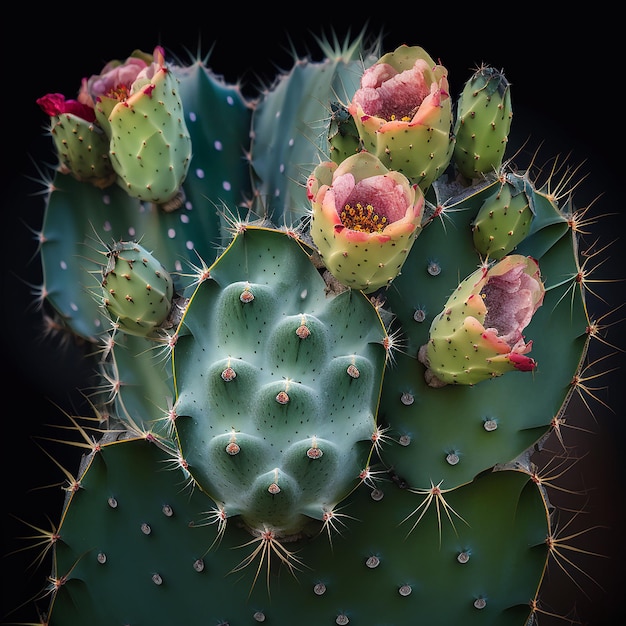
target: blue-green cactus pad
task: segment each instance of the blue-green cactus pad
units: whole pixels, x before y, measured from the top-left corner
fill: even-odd
[[[89,462],[78,490],[70,495],[59,531],[53,578],[67,577],[53,599],[49,625],[90,623],[94,626],[117,624],[183,624],[191,626],[211,624],[296,623],[302,626],[346,624],[353,626],[385,626],[411,623],[418,615],[432,624],[461,624],[481,626],[524,625],[546,564],[547,513],[539,490],[524,472],[506,471],[484,474],[473,483],[445,495],[446,501],[465,521],[452,514],[454,528],[443,512],[439,525],[433,503],[418,526],[410,533],[411,519],[401,522],[423,499],[387,482],[382,499],[374,500],[366,488],[358,490],[346,503],[344,523],[331,545],[324,534],[310,540],[286,545],[304,564],[295,577],[277,561],[272,563],[268,580],[264,564],[255,585],[256,562],[243,571],[230,573],[251,550],[249,534],[233,525],[216,545],[217,524],[210,524],[211,501],[199,490],[185,489],[186,477],[168,466],[169,454],[143,439],[106,444]]]
[[[577,248],[575,238],[563,214],[543,196],[534,192],[535,217],[531,233],[515,251],[538,260],[546,291],[544,302],[525,331],[526,341],[533,341],[531,356],[538,362],[537,370],[531,373],[514,371],[472,386],[460,385],[437,388],[429,387],[424,380],[424,367],[416,358],[419,347],[427,342],[430,325],[460,281],[475,271],[482,261],[472,245],[471,224],[486,194],[492,193],[492,186],[486,186],[470,196],[447,204],[443,215],[427,225],[408,257],[402,272],[387,293],[389,306],[401,324],[405,348],[397,357],[397,365],[386,372],[380,416],[381,424],[390,426],[390,436],[409,444],[393,450],[391,463],[399,476],[416,488],[427,488],[431,480],[445,488],[451,488],[470,482],[477,473],[498,463],[506,463],[520,454],[547,432],[571,392],[571,383],[588,340],[586,310],[579,286],[574,280],[577,274]]]
[[[183,455],[200,486],[225,507],[226,513],[242,515],[248,524],[290,529],[303,514],[318,519],[358,484],[360,473],[368,464],[387,354],[383,343],[388,335],[376,309],[362,293],[350,290],[331,297],[303,242],[284,232],[244,224],[229,247],[209,270],[210,278],[201,282],[188,303],[173,354],[176,388],[176,425]],[[269,486],[279,485],[280,491],[270,496]],[[307,337],[298,336],[299,328],[306,327]]]

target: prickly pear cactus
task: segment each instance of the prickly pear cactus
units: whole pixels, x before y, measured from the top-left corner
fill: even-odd
[[[598,328],[589,306],[579,239],[584,215],[554,181],[504,158],[512,118],[510,85],[502,73],[483,65],[467,82],[454,107],[446,70],[416,44],[382,54],[381,43],[366,47],[362,35],[342,44],[320,40],[324,60],[299,59],[256,99],[249,99],[199,60],[170,63],[161,47],[112,62],[83,83],[76,100],[52,93],[39,99],[59,156],[39,238],[44,281],[40,304],[59,330],[87,343],[86,367],[93,367],[100,383],[88,395],[93,414],[69,418],[75,444],[88,448],[79,467],[65,470],[72,481],[52,532],[40,531],[42,593],[32,602],[40,624],[245,624],[358,625],[409,624],[531,625],[539,621],[543,576],[559,557],[554,507],[531,455],[562,422]]]

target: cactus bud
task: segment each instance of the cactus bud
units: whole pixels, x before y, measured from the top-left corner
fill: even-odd
[[[156,258],[138,243],[121,241],[115,243],[107,254],[108,263],[103,269],[103,277],[101,285],[103,290],[103,303],[113,322],[119,325],[120,329],[129,334],[155,338],[157,331],[168,318],[172,304],[174,292],[172,277]]]
[[[68,172],[78,180],[91,183],[100,188],[104,188],[115,182],[116,175],[109,159],[109,139],[96,122],[94,109],[88,105],[72,99],[67,99],[61,94],[55,93],[45,95],[36,101],[42,110],[50,116],[50,133],[53,139],[62,171]]]
[[[157,47],[152,58],[138,51],[124,63],[112,62],[105,67],[102,74],[83,82],[81,97],[83,101],[95,101],[96,117],[110,138],[110,158],[118,177],[118,183],[133,197],[159,204],[166,204],[178,195],[182,184],[186,177],[191,158],[191,138],[184,119],[182,102],[177,90],[177,79],[164,64],[163,51]]]
[[[533,218],[533,212],[529,198],[524,188],[528,179],[510,175],[502,178],[495,191],[485,199],[472,225],[473,241],[476,249],[482,256],[488,256],[493,259],[499,259],[508,254],[526,237],[530,230]]]
[[[497,171],[502,164],[511,124],[512,116],[510,85],[502,72],[488,66],[481,66],[466,83],[457,105],[457,117],[454,131],[455,141],[453,159],[458,170],[466,178],[473,179],[483,174]]]

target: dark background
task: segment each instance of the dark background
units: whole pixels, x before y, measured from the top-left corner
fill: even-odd
[[[151,52],[156,43],[186,59],[185,50],[211,52],[209,64],[230,82],[241,80],[244,90],[252,93],[259,79],[266,85],[279,70],[292,66],[292,47],[302,56],[310,49],[318,59],[314,35],[337,33],[341,39],[366,25],[362,9],[344,4],[319,7],[300,5],[286,12],[273,9],[250,11],[241,4],[222,7],[233,14],[219,20],[207,11],[180,13],[145,5],[146,14],[132,19],[120,5],[73,13],[68,5],[49,7],[44,15],[30,14],[18,6],[13,22],[3,21],[2,109],[3,113],[2,206],[2,377],[3,555],[25,545],[15,537],[35,534],[14,516],[48,529],[47,516],[57,521],[63,496],[59,487],[39,489],[63,481],[63,473],[36,444],[37,437],[55,435],[46,425],[64,422],[55,403],[72,412],[82,406],[79,391],[91,383],[78,366],[82,348],[44,337],[32,290],[41,280],[34,233],[42,224],[44,199],[37,164],[55,164],[52,143],[43,130],[47,122],[34,100],[49,91],[75,96],[82,77],[96,73],[112,58],[125,58],[136,48]],[[601,217],[587,243],[597,238],[608,249],[590,262],[589,268],[606,258],[591,278],[615,280],[626,276],[623,234],[626,224],[621,165],[624,158],[624,103],[619,92],[624,56],[618,28],[621,18],[607,10],[550,21],[545,14],[526,16],[494,6],[473,12],[471,3],[455,14],[448,5],[394,8],[393,18],[384,10],[381,22],[369,17],[369,33],[384,35],[385,52],[402,43],[420,45],[449,69],[451,92],[455,100],[472,71],[481,61],[504,70],[512,85],[514,115],[511,145],[519,148],[528,140],[519,160],[525,165],[540,145],[540,162],[558,154],[579,168],[575,196],[578,206],[592,205],[590,213]],[[570,566],[571,577],[551,569],[545,595],[546,608],[561,614],[574,607],[573,621],[593,626],[622,624],[623,565],[626,555],[625,474],[622,457],[625,447],[623,359],[619,354],[598,363],[597,373],[617,368],[588,382],[601,402],[589,401],[594,414],[574,402],[563,436],[580,461],[560,480],[569,490],[589,490],[579,519],[588,530],[575,543],[601,556],[567,553],[592,579]],[[3,557],[3,614],[42,586],[41,573],[27,568],[35,553],[23,552]],[[607,301],[607,305],[591,296],[592,309],[605,312],[618,308],[624,301],[626,282],[594,282],[590,287]],[[606,317],[608,342],[624,348],[624,309]],[[74,472],[81,451],[39,442]],[[23,621],[33,613],[19,611],[5,619]],[[569,623],[542,616],[541,625]],[[599,355],[616,351],[607,347]]]

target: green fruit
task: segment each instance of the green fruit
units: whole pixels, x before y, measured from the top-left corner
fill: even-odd
[[[455,141],[453,160],[459,172],[470,180],[486,174],[497,172],[503,161],[511,125],[512,115],[510,84],[502,72],[488,66],[481,66],[466,83],[457,105],[457,116],[454,129]]]
[[[108,260],[107,264],[103,269],[102,288],[103,292],[102,301],[112,322],[125,332],[146,337],[155,337],[170,314],[174,292],[173,282],[169,273],[153,255],[137,243],[120,241],[115,243],[107,254]]]
[[[512,174],[501,177],[499,185],[490,196],[485,199],[472,225],[473,240],[477,251],[484,257],[497,260],[513,251],[519,243],[523,241],[530,231],[533,217],[530,201],[523,186],[515,183],[519,178]]]

